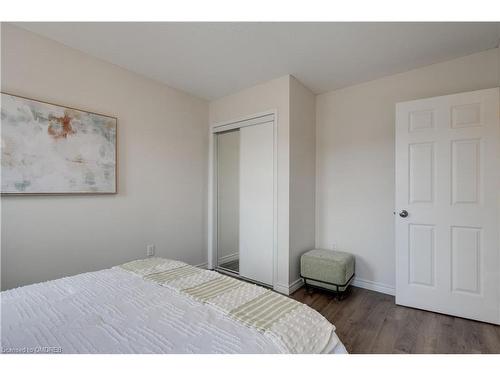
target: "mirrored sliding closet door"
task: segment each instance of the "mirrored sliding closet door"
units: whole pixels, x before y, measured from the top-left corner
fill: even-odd
[[[259,121],[243,122],[241,127],[216,133],[216,158],[215,167],[216,179],[217,245],[217,269],[268,285],[273,285],[274,224],[274,118],[265,117]]]

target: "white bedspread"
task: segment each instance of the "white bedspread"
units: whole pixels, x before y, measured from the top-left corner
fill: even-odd
[[[1,293],[1,344],[3,353],[23,352],[102,353],[279,353],[279,348],[270,340],[256,331],[228,318],[212,307],[195,301],[154,283],[146,281],[133,274],[114,268],[27,286],[6,291]],[[331,352],[346,353],[343,345],[339,342]],[[339,340],[334,333],[333,341]]]

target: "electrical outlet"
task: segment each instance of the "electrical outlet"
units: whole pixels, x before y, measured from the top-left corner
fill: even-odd
[[[155,254],[155,245],[153,244],[149,244],[148,246],[147,244],[146,251],[146,255],[149,257],[153,257]]]

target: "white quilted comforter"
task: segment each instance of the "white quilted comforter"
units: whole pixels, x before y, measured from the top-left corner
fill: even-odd
[[[220,353],[279,353],[284,351],[274,341],[255,330],[227,317],[212,306],[198,302],[161,285],[145,280],[138,276],[118,268],[113,268],[13,289],[1,293],[1,344],[3,353]],[[346,353],[345,349],[334,332],[329,346],[329,352]]]

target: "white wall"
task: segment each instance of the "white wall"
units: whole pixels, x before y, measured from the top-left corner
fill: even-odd
[[[204,101],[31,33],[3,23],[1,29],[1,89],[6,92],[118,117],[118,194],[114,196],[38,196],[2,197],[2,289],[108,267],[132,259],[144,257],[146,244],[155,243],[157,255],[183,260],[193,264],[206,262],[206,238],[207,132],[208,104]]]
[[[395,187],[394,170],[394,143],[395,103],[403,101],[494,87],[500,83],[500,66],[498,49],[494,49],[480,53],[433,65],[320,95],[316,97],[317,146],[316,246],[330,248],[335,242],[338,249],[353,252],[357,258],[356,271],[360,285],[374,287],[390,293],[395,284],[394,206]]]
[[[239,256],[239,215],[240,195],[239,182],[240,150],[240,131],[231,131],[233,132],[222,133],[218,135],[218,145],[217,149],[218,153],[217,177],[218,181],[217,187],[218,201],[218,207],[217,211],[218,219],[218,234],[217,243],[218,247],[217,252],[219,264],[237,259]]]
[[[278,259],[276,273],[276,290],[287,291],[289,284],[289,111],[290,105],[289,98],[290,76],[287,75],[247,89],[211,102],[209,106],[209,122],[210,126],[217,124],[239,120],[245,117],[271,110],[277,110],[278,138]]]
[[[295,78],[291,76],[290,85],[290,215],[290,242],[289,277],[291,285],[300,278],[300,256],[305,252],[315,247],[315,165],[316,161],[315,126],[315,95]]]

